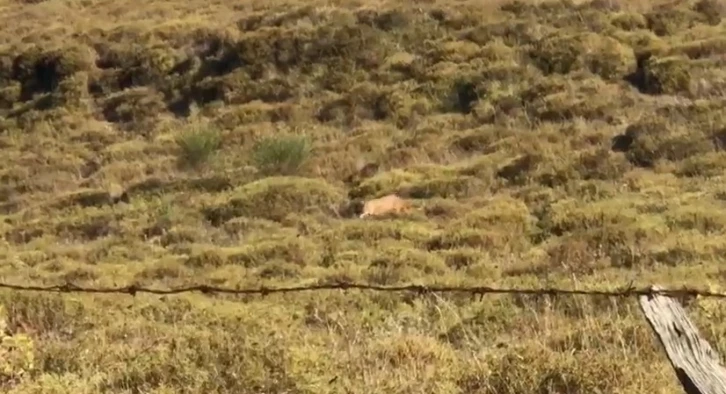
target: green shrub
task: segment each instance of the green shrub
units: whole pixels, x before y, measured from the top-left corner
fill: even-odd
[[[229,200],[202,210],[205,217],[213,223],[223,223],[233,218],[240,217],[260,218],[275,221],[282,221],[290,213],[310,214],[321,213],[329,215],[335,215],[335,208],[343,201],[344,195],[342,191],[321,179],[314,179],[290,176],[284,177],[270,177],[246,184],[235,190]]]
[[[681,162],[678,168],[675,169],[675,175],[687,177],[715,177],[723,174],[726,169],[726,152],[720,151],[716,152],[710,152],[689,157]]]
[[[695,4],[693,5],[692,10],[700,14],[704,17],[707,24],[715,26],[718,25],[726,12],[726,8],[720,1],[716,0],[700,0]]]
[[[646,28],[648,23],[645,17],[641,14],[636,13],[632,12],[623,12],[615,14],[611,18],[611,24],[616,27],[623,30],[628,31],[633,31]]]
[[[127,89],[120,92],[111,94],[102,99],[100,103],[104,119],[129,132],[146,136],[152,133],[160,115],[165,113],[167,108],[163,93],[151,87],[141,86]],[[74,103],[80,105],[85,92],[80,91],[73,92],[74,88],[83,89],[82,78],[73,77],[64,86],[60,86],[55,96],[59,103],[64,105]]]
[[[626,136],[632,137],[632,142],[626,151],[625,156],[633,165],[641,167],[653,167],[659,160],[666,160],[676,162],[694,157],[702,156],[714,152],[716,148],[712,139],[706,134],[697,132],[685,127],[681,127],[656,120],[649,119],[631,124],[626,130]]]
[[[689,29],[700,22],[707,22],[707,17],[695,11],[686,8],[679,4],[674,3],[666,6],[656,8],[645,14],[648,29],[652,31],[659,36],[665,36],[674,35],[684,30]]]
[[[569,74],[576,71],[586,69],[606,80],[613,81],[623,77],[636,69],[636,58],[631,48],[610,37],[603,37],[593,33],[567,35],[557,31],[537,42],[529,53],[530,57],[535,65],[546,74]]]
[[[184,132],[176,138],[176,142],[181,150],[181,159],[183,163],[196,167],[207,161],[219,148],[221,144],[221,137],[218,130],[211,128],[194,127]]]
[[[691,64],[685,56],[675,56],[662,58],[654,57],[649,58],[644,64],[644,71],[643,92],[651,94],[676,94],[688,92],[691,81]]]
[[[263,139],[256,144],[253,151],[252,159],[255,166],[265,175],[294,175],[302,168],[309,156],[311,151],[311,146],[306,136],[276,136]]]

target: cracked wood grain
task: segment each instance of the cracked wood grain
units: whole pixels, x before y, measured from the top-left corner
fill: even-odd
[[[714,351],[708,342],[701,337],[698,330],[688,317],[684,309],[679,302],[672,298],[661,295],[647,295],[639,297],[640,306],[648,322],[664,348],[677,377],[687,394],[726,394],[726,372],[718,354]],[[660,290],[659,286],[653,286],[652,290]]]

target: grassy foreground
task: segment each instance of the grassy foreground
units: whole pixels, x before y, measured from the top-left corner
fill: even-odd
[[[344,280],[376,284],[440,284],[612,288],[632,283],[721,289],[726,251],[726,97],[726,27],[721,21],[726,8],[719,0],[683,1],[661,5],[640,1],[596,0],[591,3],[511,1],[423,1],[402,6],[393,1],[264,1],[0,0],[0,262],[0,281],[19,284],[140,285],[159,287],[199,284],[248,287],[302,284]],[[487,393],[681,393],[675,377],[633,300],[488,296],[481,299],[333,291],[261,297],[48,295],[1,291],[3,339],[0,349],[0,389],[6,393]],[[705,334],[720,351],[726,350],[726,303],[699,299],[687,308]],[[413,199],[419,209],[409,215],[361,221],[356,218],[361,201],[393,192]]]

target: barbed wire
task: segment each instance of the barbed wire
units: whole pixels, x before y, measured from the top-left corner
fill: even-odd
[[[197,292],[205,294],[258,295],[262,296],[281,293],[296,293],[310,291],[349,290],[359,290],[383,292],[446,293],[461,293],[477,296],[493,294],[542,295],[576,295],[614,297],[653,296],[659,295],[677,298],[709,297],[716,298],[726,298],[726,293],[695,289],[684,287],[680,289],[667,289],[659,287],[636,288],[631,285],[618,289],[606,290],[570,289],[548,287],[536,288],[501,287],[481,286],[444,286],[410,285],[387,286],[356,283],[339,282],[335,283],[304,285],[284,287],[233,288],[228,288],[205,285],[195,285],[172,288],[151,288],[134,285],[100,288],[84,287],[69,283],[48,286],[30,285],[18,285],[6,283],[0,283],[0,289],[35,292],[82,293],[109,294],[124,294],[134,296],[138,293],[146,293],[158,295],[170,295]]]

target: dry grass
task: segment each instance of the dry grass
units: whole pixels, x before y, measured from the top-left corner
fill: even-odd
[[[725,6],[716,0],[659,4],[610,0],[591,2],[431,1],[410,5],[389,1],[192,1],[68,0],[22,1],[0,0],[0,212],[0,281],[44,284],[68,281],[87,286],[136,283],[158,287],[200,283],[228,286],[286,285],[343,279],[379,284],[409,283],[603,287],[654,283],[717,288],[724,278],[721,262],[726,254],[726,151],[726,29],[721,21]],[[6,393],[584,393],[680,393],[675,377],[632,300],[490,296],[481,299],[331,292],[258,298],[47,295],[2,293],[8,329],[0,353],[0,387]],[[413,198],[418,209],[402,216],[358,221],[361,201],[391,193]],[[706,335],[724,349],[726,304],[700,300],[688,308]]]

